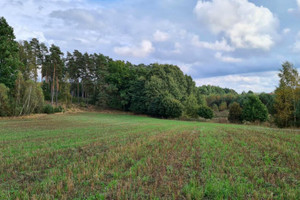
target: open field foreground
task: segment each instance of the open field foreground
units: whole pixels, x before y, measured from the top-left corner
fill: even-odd
[[[0,199],[175,199],[300,199],[300,133],[295,131],[271,129],[259,127],[164,120],[121,114],[80,113],[78,114],[54,115],[42,116],[36,119],[22,119],[0,120]]]

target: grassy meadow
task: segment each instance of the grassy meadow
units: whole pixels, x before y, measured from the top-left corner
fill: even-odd
[[[164,120],[132,115],[121,114],[87,113],[69,114],[44,115],[36,118],[20,119],[8,119],[0,120],[0,199],[300,199],[300,132],[289,130],[271,129],[262,127]]]

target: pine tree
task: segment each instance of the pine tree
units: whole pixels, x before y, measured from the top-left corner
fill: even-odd
[[[58,46],[52,45],[50,48],[50,54],[49,59],[51,67],[52,73],[51,98],[51,104],[53,104],[54,100],[54,95],[56,99],[56,105],[58,101],[59,84],[59,80],[63,79],[62,78],[63,68],[64,67],[63,62],[61,57],[63,54]]]
[[[37,82],[38,76],[38,70],[41,68],[39,67],[41,63],[40,57],[41,59],[41,51],[40,44],[38,40],[39,39],[33,38],[30,42],[31,49],[32,55],[33,77],[34,81]]]

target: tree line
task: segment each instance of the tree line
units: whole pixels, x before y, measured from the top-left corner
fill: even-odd
[[[298,72],[289,62],[284,63],[279,74],[280,84],[273,94],[255,94],[251,92],[239,94],[231,89],[208,85],[197,87],[191,76],[185,75],[176,65],[160,64],[156,63],[147,65],[143,64],[135,65],[129,62],[114,60],[102,54],[83,53],[77,50],[64,54],[59,47],[53,44],[49,47],[35,38],[29,41],[16,42],[13,30],[2,16],[0,23],[0,116],[13,116],[44,112],[49,113],[52,105],[57,109],[60,104],[69,105],[73,103],[77,103],[83,106],[89,104],[104,108],[115,109],[164,118],[196,118],[200,117],[211,119],[215,113],[229,110],[228,119],[232,122],[240,123],[244,121],[264,121],[272,119],[279,127],[300,126],[300,100]],[[45,101],[51,103],[50,107]]]

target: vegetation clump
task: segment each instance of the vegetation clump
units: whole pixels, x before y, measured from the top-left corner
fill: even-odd
[[[254,122],[257,121],[264,122],[267,120],[268,116],[268,112],[266,106],[261,102],[257,96],[253,95],[248,95],[245,103],[244,104],[242,112],[242,119],[246,121]]]
[[[198,114],[199,116],[204,118],[207,119],[212,119],[214,115],[212,109],[206,106],[201,106],[198,110]]]
[[[229,113],[228,120],[231,122],[236,123],[240,123],[242,120],[242,109],[238,103],[236,102],[235,102],[231,104],[229,109]]]

